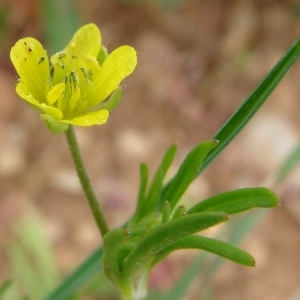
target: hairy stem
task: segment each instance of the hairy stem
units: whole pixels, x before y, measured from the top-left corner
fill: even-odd
[[[69,126],[66,132],[66,136],[74,164],[82,187],[96,223],[99,230],[103,238],[109,230],[105,219],[95,194],[85,168],[79,149],[77,141],[74,130],[72,125]]]

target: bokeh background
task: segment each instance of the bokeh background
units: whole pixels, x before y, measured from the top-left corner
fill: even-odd
[[[111,227],[119,226],[133,213],[138,186],[140,162],[148,163],[153,173],[167,147],[174,142],[178,144],[178,152],[169,177],[174,172],[188,151],[199,142],[210,138],[243,101],[300,34],[300,2],[296,0],[214,0],[210,1],[188,0],[143,1],[99,0],[41,0],[0,0],[0,270],[0,280],[13,279],[11,289],[18,289],[17,295],[26,294],[28,288],[37,285],[35,279],[28,283],[25,279],[36,269],[48,272],[44,290],[35,290],[35,295],[42,295],[73,269],[102,242],[83,196],[70,158],[64,135],[54,135],[47,131],[36,112],[19,99],[14,91],[17,76],[9,59],[9,50],[20,37],[31,36],[40,40],[51,53],[61,50],[78,27],[92,21],[100,27],[103,43],[110,51],[123,44],[132,45],[138,52],[138,65],[134,73],[122,83],[124,95],[119,106],[112,114],[106,125],[92,128],[75,128],[85,163],[102,206]],[[299,61],[289,72],[263,107],[242,133],[228,148],[195,182],[182,200],[188,206],[211,195],[237,188],[263,185],[270,187],[281,197],[282,207],[258,216],[254,215],[251,225],[243,223],[243,217],[232,220],[231,231],[242,229],[244,237],[241,247],[253,254],[257,262],[256,268],[244,268],[228,261],[212,272],[204,264],[182,299],[210,299],[231,300],[240,299],[291,300],[300,299],[300,214],[300,169],[295,167],[290,176],[280,183],[273,182],[281,164],[299,143],[300,123],[300,66]],[[177,252],[154,270],[150,280],[152,289],[158,293],[163,293],[171,288],[199,252]],[[107,281],[100,286],[96,284],[88,291],[92,296],[83,295],[78,299],[117,299]],[[41,254],[38,266],[34,265],[37,253]],[[107,296],[100,297],[104,289]]]

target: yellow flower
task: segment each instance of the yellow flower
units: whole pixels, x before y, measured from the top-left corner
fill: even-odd
[[[41,113],[41,117],[51,131],[57,133],[65,131],[70,124],[80,126],[102,125],[107,121],[110,109],[114,107],[121,94],[119,87],[121,81],[133,72],[137,63],[136,52],[131,46],[121,46],[108,55],[106,50],[101,44],[101,34],[96,24],[87,24],[79,29],[74,35],[70,42],[64,50],[53,55],[49,61],[46,51],[36,39],[29,37],[21,39],[12,47],[10,55],[13,64],[20,78],[16,87],[17,94]],[[114,93],[108,103],[99,104],[105,100],[113,91]]]

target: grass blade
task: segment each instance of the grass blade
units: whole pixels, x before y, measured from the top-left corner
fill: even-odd
[[[298,39],[284,55],[251,94],[246,99],[242,105],[238,109],[228,120],[217,133],[213,138],[219,140],[220,142],[218,146],[210,151],[209,156],[206,157],[198,174],[208,166],[230,143],[235,138],[251,119],[266,100],[290,68],[300,56],[300,39]]]
[[[101,247],[94,252],[70,275],[54,290],[44,300],[63,300],[68,299],[72,296],[76,294],[79,289],[91,278],[100,272],[102,266],[101,263],[102,254],[104,254]]]

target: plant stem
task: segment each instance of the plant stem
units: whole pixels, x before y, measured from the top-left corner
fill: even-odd
[[[79,149],[75,133],[72,125],[69,126],[66,132],[66,136],[74,164],[82,187],[89,204],[89,205],[98,228],[103,238],[109,230],[105,219],[97,199],[86,171]]]

